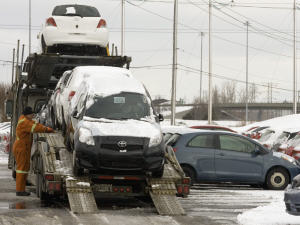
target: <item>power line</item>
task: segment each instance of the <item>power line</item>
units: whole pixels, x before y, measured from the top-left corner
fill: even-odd
[[[213,73],[212,72],[212,76],[216,78],[230,80],[230,81],[234,81],[236,82],[245,84],[246,83],[245,81],[236,79],[226,76]],[[194,73],[198,75],[200,74],[200,70],[195,68],[190,67],[180,64],[177,65],[180,66],[181,66],[185,68],[186,69],[179,68],[177,69],[182,70],[187,72],[191,72]],[[262,84],[253,82],[249,82],[249,84],[255,85],[263,87],[269,87],[266,85]],[[293,92],[293,91],[289,89],[273,87],[275,89],[284,91]],[[205,71],[202,71],[207,77],[209,73]]]

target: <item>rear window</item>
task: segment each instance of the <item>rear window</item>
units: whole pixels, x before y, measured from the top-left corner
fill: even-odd
[[[171,146],[174,147],[179,139],[181,135],[179,134],[173,134],[169,140],[168,140],[166,144]]]
[[[100,17],[100,15],[97,9],[94,7],[82,5],[61,5],[55,7],[52,13],[53,16],[73,16],[90,17]]]

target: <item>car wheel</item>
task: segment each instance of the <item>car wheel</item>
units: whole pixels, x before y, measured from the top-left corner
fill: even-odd
[[[196,179],[195,171],[191,168],[187,166],[182,166],[182,168],[184,172],[187,177],[190,177],[191,182],[191,186],[192,185],[195,183]]]
[[[152,177],[159,178],[161,178],[163,176],[164,168],[163,166],[160,170],[152,172]]]
[[[50,197],[47,192],[44,191],[45,180],[44,179],[43,172],[44,174],[43,167],[43,161],[41,157],[42,156],[39,156],[37,162],[38,160],[38,172],[36,180],[36,193],[38,198],[39,196],[40,200],[45,201],[50,199]]]
[[[42,53],[46,53],[46,50],[47,48],[43,35],[41,39]]]
[[[273,168],[275,169],[271,169],[268,174],[266,180],[266,185],[267,189],[276,190],[282,190],[286,188],[290,181],[288,172],[283,168]]]

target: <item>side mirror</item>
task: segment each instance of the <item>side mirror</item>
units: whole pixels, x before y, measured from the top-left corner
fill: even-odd
[[[79,117],[79,114],[77,110],[75,109],[72,114],[72,117],[76,119],[80,118]]]
[[[159,114],[158,117],[159,121],[164,121],[164,118],[162,114]]]
[[[260,155],[261,150],[260,152],[260,147],[257,145],[255,145],[254,154],[258,155],[259,153]]]
[[[5,113],[7,118],[12,118],[13,112],[13,101],[11,100],[6,100],[5,103]]]

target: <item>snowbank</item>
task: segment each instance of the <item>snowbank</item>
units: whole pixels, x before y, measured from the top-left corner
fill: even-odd
[[[284,199],[282,199],[265,206],[260,206],[256,208],[247,211],[239,215],[238,215],[237,219],[239,223],[239,224],[246,225],[256,225],[254,224],[261,225],[290,225],[295,224],[299,225],[300,223],[300,218],[299,216],[295,216],[288,214],[285,210],[285,204],[283,200]]]

